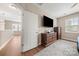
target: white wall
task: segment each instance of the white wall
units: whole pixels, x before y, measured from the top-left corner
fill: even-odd
[[[1,20],[0,18],[0,31],[4,31],[5,29],[5,24],[4,20]]]
[[[13,34],[13,32],[11,31],[0,31],[0,46],[2,46]]]
[[[46,30],[50,29],[51,30],[51,28],[46,28],[42,26],[42,21],[43,19],[42,19],[43,15],[49,15],[45,12],[45,10],[43,10],[35,5],[30,3],[27,4],[26,2],[25,4],[16,4],[17,6],[22,7],[24,11],[25,10],[25,11],[28,11],[37,15],[38,15],[39,20],[38,20],[38,40],[39,42],[38,43],[39,45],[42,44],[40,43],[41,42],[41,33],[45,32]],[[54,18],[54,27],[56,27],[57,26],[57,21],[56,21],[56,18]],[[50,17],[50,15],[48,17]],[[29,45],[29,46],[31,46]],[[51,15],[52,16],[52,15]],[[31,17],[31,16],[30,16]],[[53,18],[53,17],[52,18]],[[22,40],[23,41],[23,40]]]
[[[42,26],[42,22],[43,18],[42,20],[43,15],[47,15],[49,17],[53,18],[51,14],[51,16],[48,14],[47,13],[45,10],[43,10],[35,5],[30,3],[26,4],[17,4],[20,5],[22,8],[23,6],[23,9],[32,13],[37,14],[39,18],[38,23],[38,29],[39,27],[38,32],[39,30],[38,36],[39,34],[38,40],[40,42],[38,42],[40,46],[41,42],[40,44],[41,40],[41,33],[42,33],[49,29],[51,30],[51,28],[46,28]],[[54,19],[54,27],[58,26],[57,25],[57,21],[55,17]],[[30,17],[31,17],[31,16],[30,15]]]
[[[22,37],[24,46],[23,47],[23,52],[27,51],[38,46],[38,15],[35,14],[28,11],[23,11],[23,15],[24,13],[23,18],[23,28]]]
[[[57,27],[57,19],[55,18],[53,18],[54,23],[53,24],[54,27]]]

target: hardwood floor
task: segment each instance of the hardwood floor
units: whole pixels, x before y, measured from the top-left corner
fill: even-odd
[[[49,46],[49,45],[45,47],[42,45],[39,46],[28,51],[22,53],[23,56],[32,56],[39,52],[45,48]],[[51,45],[53,43],[52,41]],[[55,41],[54,40],[54,42],[55,42]]]
[[[0,52],[0,55],[3,56],[20,56],[21,54],[21,36],[14,36],[14,38],[10,41],[9,42]]]
[[[33,56],[34,55],[45,48],[46,47],[44,47],[40,45],[40,46],[37,47],[28,51],[22,53],[23,56]]]

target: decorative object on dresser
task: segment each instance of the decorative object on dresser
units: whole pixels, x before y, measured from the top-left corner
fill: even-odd
[[[61,39],[61,27],[54,27],[54,32],[57,32],[57,40],[60,39]]]
[[[57,40],[57,33],[55,32],[52,33],[52,32],[48,33],[42,33],[41,36],[41,45],[45,47],[51,44]]]

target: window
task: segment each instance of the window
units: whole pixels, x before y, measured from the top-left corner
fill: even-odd
[[[22,24],[12,24],[12,31],[21,31],[22,30],[21,25]]]
[[[79,33],[79,17],[76,17],[68,19],[65,21],[65,32],[67,32],[70,33],[68,32],[73,33]]]

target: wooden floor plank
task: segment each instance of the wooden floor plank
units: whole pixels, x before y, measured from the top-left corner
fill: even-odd
[[[28,51],[21,53],[25,56],[33,56],[34,55],[45,48],[46,47],[44,47],[41,45]]]
[[[0,55],[3,56],[20,56],[21,54],[21,36],[14,36],[13,40],[12,38],[10,42],[9,40],[9,43],[0,51]]]

